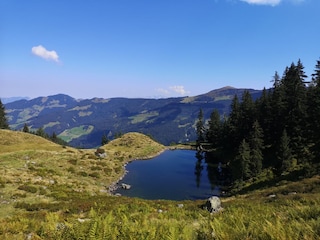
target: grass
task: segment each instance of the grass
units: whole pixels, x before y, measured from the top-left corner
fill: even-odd
[[[0,130],[0,239],[106,239],[295,239],[320,239],[320,175],[297,181],[283,180],[271,186],[222,199],[223,212],[213,215],[200,207],[206,200],[186,201],[146,200],[134,198],[112,196],[105,191],[109,185],[118,179],[123,173],[123,164],[137,158],[150,158],[166,148],[139,133],[126,134],[102,147],[107,154],[106,158],[99,159],[94,155],[95,149],[80,150],[71,148],[64,148],[39,137],[25,133]]]
[[[94,128],[94,127],[90,125],[88,126],[82,125],[82,126],[71,128],[73,129],[68,129],[59,134],[58,136],[62,139],[67,142],[69,142],[73,139],[77,138],[83,135],[87,135],[87,134],[91,133]]]

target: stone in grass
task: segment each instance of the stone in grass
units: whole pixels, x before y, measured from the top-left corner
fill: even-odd
[[[220,198],[216,196],[211,196],[213,197],[208,198],[206,202],[203,207],[203,208],[207,210],[211,213],[217,213],[221,211],[222,211],[223,208],[221,206],[221,202]]]

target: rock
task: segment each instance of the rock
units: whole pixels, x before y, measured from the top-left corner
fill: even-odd
[[[178,208],[183,208],[184,206],[184,204],[178,204],[178,206],[177,204]]]
[[[123,183],[122,182],[121,186],[123,189],[128,190],[131,188],[131,185]]]
[[[107,156],[107,155],[104,149],[100,148],[98,148],[95,153],[96,156],[100,158],[106,158]]]
[[[204,206],[204,209],[206,209],[211,213],[216,213],[222,210],[221,203],[221,202],[220,198],[216,196],[211,196],[213,197],[208,198]]]

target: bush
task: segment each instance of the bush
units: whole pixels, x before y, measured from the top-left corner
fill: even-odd
[[[32,193],[36,193],[38,190],[35,186],[27,185],[21,185],[23,186],[19,186],[18,189],[21,190]]]
[[[89,174],[90,177],[99,178],[100,178],[100,174],[97,172],[93,172]]]
[[[79,171],[81,172],[78,172],[78,175],[85,177],[89,176],[87,175],[89,174],[83,171]]]

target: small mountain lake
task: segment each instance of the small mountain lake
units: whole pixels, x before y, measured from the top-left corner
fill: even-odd
[[[155,158],[148,160],[136,160],[128,164],[125,169],[129,172],[125,176],[119,183],[120,185],[123,183],[131,185],[131,189],[127,190],[120,188],[114,193],[119,193],[124,196],[135,197],[146,199],[188,200],[200,199],[204,199],[214,195],[220,195],[220,189],[217,183],[218,165],[207,164],[202,156],[191,150],[167,150]]]

